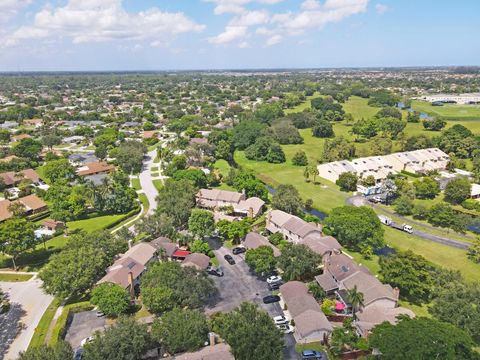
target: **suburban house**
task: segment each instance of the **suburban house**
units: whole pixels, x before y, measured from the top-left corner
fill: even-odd
[[[129,243],[130,248],[115,261],[106,271],[106,275],[96,283],[99,284],[108,282],[116,284],[128,290],[133,298],[135,289],[139,284],[141,275],[146,271],[147,265],[157,259],[157,249],[148,243],[144,242],[141,242],[133,246]]]
[[[350,161],[346,160],[331,162],[318,165],[319,176],[332,182],[336,182],[341,174],[347,172],[355,173],[358,177],[364,179],[369,176],[373,176],[378,183],[392,174],[404,171],[421,175],[434,170],[440,171],[445,169],[448,163],[449,159],[447,154],[437,148],[430,148],[406,152],[400,152],[382,156],[374,156],[355,159]]]
[[[0,173],[0,176],[7,187],[14,186],[26,179],[31,181],[33,185],[38,185],[42,184],[41,180],[38,174],[35,170],[31,169],[27,169],[17,172],[12,172],[14,171]]]
[[[267,213],[266,220],[266,228],[269,232],[274,233],[280,232],[284,237],[285,239],[294,243],[298,243],[310,235],[316,234],[321,235],[321,229],[315,225],[313,225],[294,215],[289,214],[280,210],[272,210]]]
[[[65,223],[61,221],[57,221],[50,219],[45,219],[42,223],[42,227],[46,229],[47,230],[55,232],[61,230],[63,230],[65,227]]]
[[[189,266],[191,266],[195,268],[200,271],[205,270],[206,270],[210,263],[210,259],[207,255],[200,253],[191,253],[186,256],[181,265],[184,267]]]
[[[314,252],[322,256],[333,254],[341,254],[341,246],[335,237],[331,236],[323,236],[323,234],[314,233],[309,235],[302,240],[299,241],[299,244],[303,244],[307,246]]]
[[[280,292],[282,301],[288,310],[285,310],[286,316],[294,321],[295,325],[294,336],[297,343],[324,342],[329,336],[333,330],[332,326],[325,315],[322,311],[318,303],[308,291],[306,284],[298,281],[290,281],[280,286]]]
[[[62,141],[64,143],[73,145],[77,145],[81,143],[81,142],[85,140],[85,138],[84,136],[80,136],[76,135],[78,136],[72,136],[63,138]]]
[[[475,183],[471,185],[471,198],[473,199],[480,200],[480,185]]]
[[[97,162],[99,161],[97,157],[92,153],[72,153],[68,158],[69,163],[73,166],[78,167],[83,166],[89,163]]]
[[[23,120],[23,124],[27,126],[33,126],[36,128],[41,127],[43,124],[43,120],[38,118],[33,118],[35,119],[27,119]]]
[[[206,138],[191,138],[189,141],[189,145],[207,145],[208,143],[208,139]]]
[[[261,246],[268,246],[272,248],[273,250],[273,255],[276,257],[280,256],[281,254],[280,250],[269,242],[265,237],[255,232],[251,232],[247,234],[243,243],[246,249],[255,249]]]
[[[178,248],[177,243],[173,242],[168,238],[164,237],[158,237],[150,242],[149,244],[155,247],[157,250],[158,255],[160,259],[172,259],[173,255]]]
[[[215,335],[209,332],[209,344],[198,351],[180,354],[165,358],[167,360],[233,360],[235,359],[231,352],[231,349],[229,345],[225,343],[215,343]]]
[[[241,193],[217,189],[200,189],[196,196],[196,202],[198,207],[217,210],[223,207],[232,207],[235,214],[242,216],[246,216],[254,218],[261,214],[265,202],[257,197],[246,198],[245,192]]]
[[[24,206],[26,213],[26,215],[30,215],[43,212],[47,210],[48,208],[47,204],[41,199],[37,195],[32,194],[21,198],[14,201],[11,201],[7,199],[3,200],[0,200],[0,222],[9,219],[14,215],[9,211],[10,205],[18,202]]]
[[[409,316],[411,318],[415,318],[415,313],[409,309],[401,307],[391,308],[387,308],[380,306],[371,306],[361,311],[356,313],[357,321],[355,321],[355,326],[360,336],[367,337],[369,333],[375,326],[380,324],[386,321],[393,325],[397,323],[398,319],[396,318],[401,315]]]
[[[13,142],[17,142],[20,141],[24,139],[32,138],[33,137],[27,134],[23,133],[21,134],[14,135],[11,137],[11,141]]]
[[[104,162],[92,162],[86,164],[82,166],[77,169],[77,175],[82,177],[86,176],[102,174],[107,174],[111,173],[114,169],[114,166],[106,163]]]
[[[142,134],[142,136],[144,139],[157,138],[158,136],[156,131],[144,131]]]

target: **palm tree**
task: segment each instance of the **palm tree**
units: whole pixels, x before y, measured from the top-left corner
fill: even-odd
[[[310,167],[308,166],[306,166],[304,170],[303,174],[305,178],[305,180],[307,183],[310,175]]]
[[[313,183],[316,184],[316,176],[320,175],[319,174],[319,171],[317,167],[318,166],[313,165],[310,170],[312,175],[313,175]]]
[[[363,306],[364,304],[364,294],[358,291],[356,284],[352,289],[348,289],[347,292],[347,298],[348,302],[352,305],[352,308],[353,318],[355,318],[355,314],[358,308]]]

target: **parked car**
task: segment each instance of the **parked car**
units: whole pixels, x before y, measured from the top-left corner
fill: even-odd
[[[209,266],[207,269],[207,273],[211,275],[217,276],[221,277],[224,276],[224,273],[220,266],[216,268],[215,267]]]
[[[280,282],[272,283],[273,284],[268,284],[268,289],[271,291],[278,290],[283,283],[282,282],[281,280]]]
[[[84,350],[82,347],[75,349],[74,358],[74,360],[81,360],[83,358]]]
[[[268,295],[263,298],[263,302],[266,304],[268,304],[278,302],[280,301],[280,297],[276,295]]]
[[[288,324],[280,324],[276,326],[285,333],[283,334],[290,334],[294,332],[294,327]]]
[[[92,337],[94,336],[90,336],[86,338],[81,341],[81,347],[82,347],[86,344],[92,342],[94,338]]]
[[[282,278],[279,276],[274,275],[269,277],[268,277],[266,281],[267,281],[268,284],[272,284],[277,283],[282,281]]]
[[[232,249],[232,253],[236,255],[247,252],[245,247],[236,247]]]
[[[228,254],[227,253],[224,257],[224,258],[230,265],[234,265],[236,263],[232,256]]]
[[[285,316],[281,315],[273,317],[274,323],[277,325],[288,324],[289,322]]]
[[[96,316],[99,317],[101,317],[105,316],[105,313],[99,310],[96,311]]]
[[[328,358],[323,356],[325,355],[321,352],[313,350],[306,350],[302,351],[302,360],[312,360],[310,359],[321,360],[326,359]]]

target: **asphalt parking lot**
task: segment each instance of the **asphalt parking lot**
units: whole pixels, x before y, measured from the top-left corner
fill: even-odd
[[[210,315],[216,312],[227,312],[239,306],[242,302],[247,301],[253,302],[266,311],[273,317],[279,315],[283,315],[283,311],[278,303],[268,304],[264,304],[262,300],[264,296],[271,294],[268,289],[266,281],[261,279],[251,272],[244,259],[245,254],[233,255],[230,250],[222,246],[217,242],[210,240],[209,242],[217,257],[224,272],[224,276],[220,277],[212,276],[219,291],[219,295],[215,301],[205,309],[206,314]],[[298,355],[295,351],[295,341],[293,335],[285,335],[285,344],[284,359],[298,359]],[[231,254],[237,264],[233,265],[228,264],[224,258],[225,254]]]
[[[106,324],[105,317],[97,317],[95,311],[85,311],[83,312],[75,313],[70,324],[67,329],[65,340],[70,343],[73,348],[75,349],[79,347],[82,340],[92,335],[95,331],[104,329]]]

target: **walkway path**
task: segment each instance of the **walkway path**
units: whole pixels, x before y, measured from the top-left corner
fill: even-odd
[[[139,176],[141,187],[147,198],[149,202],[149,208],[146,215],[152,215],[156,206],[156,197],[158,192],[153,183],[151,174],[151,170],[152,166],[159,166],[159,164],[154,163],[155,157],[156,159],[157,149],[154,150],[147,153],[146,158],[144,162],[142,171]]]
[[[408,219],[382,207],[376,205],[369,202],[362,196],[354,196],[347,199],[346,202],[347,204],[355,206],[370,206],[380,211],[392,216],[396,217],[400,219],[406,223],[412,223],[417,226],[432,230],[443,232],[447,232],[445,230],[441,229],[425,224],[412,220]],[[463,241],[457,240],[443,236],[437,235],[424,230],[414,229],[412,234],[418,237],[452,247],[461,249],[466,250],[472,245]],[[468,236],[458,235],[467,238],[472,238]]]

